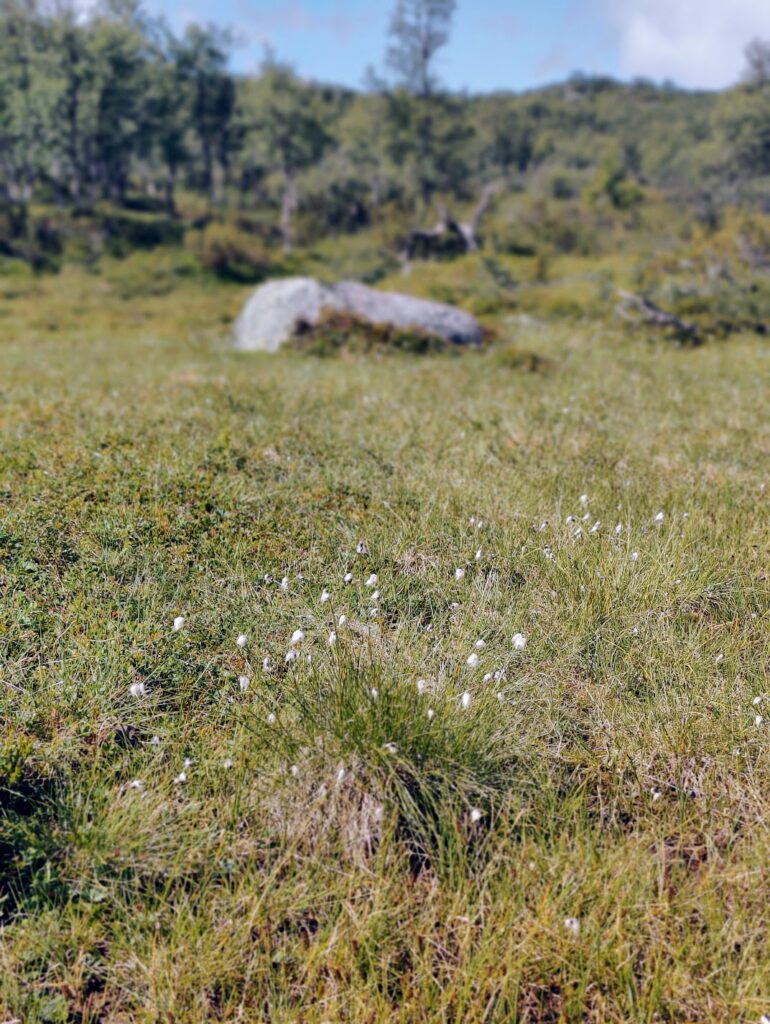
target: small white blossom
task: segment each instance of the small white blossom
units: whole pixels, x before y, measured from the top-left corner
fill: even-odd
[[[761,704],[763,697],[762,695],[758,695],[760,696],[755,697],[753,701],[753,706],[757,707]]]
[[[277,719],[275,714],[271,712],[271,713],[268,714],[267,719],[268,724],[273,725],[277,724],[276,723]]]
[[[249,678],[243,675],[239,677],[239,687],[241,692],[244,693],[249,689]]]
[[[466,573],[464,569],[460,567],[455,569],[454,576],[456,581],[461,581],[465,577]]]
[[[481,548],[480,548],[476,551],[475,556],[475,561],[478,561],[477,562],[481,560],[483,556],[483,552]]]
[[[422,679],[418,679],[416,684],[417,688],[418,695],[423,695],[427,688],[427,684],[426,680]]]
[[[482,811],[476,808],[472,808],[470,815],[471,822],[475,824],[479,822],[483,816]]]
[[[435,715],[435,712],[433,708],[429,708],[427,712],[427,717],[429,721],[432,721]]]
[[[182,616],[177,616],[173,622],[173,627],[174,631],[180,631],[184,627],[186,619]]]
[[[476,667],[479,663],[479,658],[478,654],[474,653],[468,657],[467,662],[468,667]]]
[[[264,673],[269,673],[272,669],[272,662],[269,656],[266,656],[262,662],[262,668]]]
[[[141,792],[145,789],[144,782],[140,779],[135,779],[130,782],[128,788],[134,790]]]
[[[633,562],[637,562],[639,558],[639,553],[638,551],[634,551],[631,555],[631,559]]]
[[[763,716],[758,714],[755,718],[755,724],[758,728],[759,727],[763,724],[764,718],[763,720]]]
[[[336,778],[338,783],[340,783],[344,780],[346,773],[345,767],[342,767],[338,770]]]
[[[653,521],[657,524],[662,524],[665,519],[665,515],[663,511],[659,511],[655,516]]]
[[[377,574],[372,573],[366,582],[366,587],[371,588],[376,587],[378,580]]]
[[[581,927],[580,922],[577,918],[569,917],[564,919],[564,926],[574,938],[579,938]]]
[[[587,507],[590,500],[588,494],[582,494],[579,499],[579,503],[583,508]]]
[[[392,742],[388,742],[383,745],[383,749],[387,752],[393,754],[397,753],[398,748],[396,744]]]
[[[290,769],[290,771],[293,777],[297,777],[299,774],[299,767],[295,764],[293,764]]]
[[[284,591],[288,591],[290,582],[288,577],[283,577],[280,584],[280,588]]]
[[[332,630],[329,635],[328,640],[328,645],[333,646],[337,643],[337,633]]]
[[[527,638],[521,633],[515,633],[512,639],[512,643],[514,650],[518,651],[522,651],[526,648],[527,644]]]
[[[470,706],[472,698],[470,693],[467,691],[462,694],[461,701],[461,707],[467,710]]]
[[[239,648],[245,648],[248,642],[248,637],[244,634],[240,634],[237,638],[236,643]]]
[[[320,603],[323,604],[327,603],[331,598],[331,594],[328,590],[324,589],[321,595],[320,599]]]
[[[656,788],[651,791],[652,802],[659,802],[662,798],[662,792]]]
[[[486,646],[486,642],[482,639],[478,639],[475,644],[475,647],[480,650],[485,648]]]
[[[374,602],[378,602],[380,599],[380,592],[376,589],[372,594],[370,599]]]
[[[285,664],[291,664],[297,661],[299,657],[299,653],[293,650],[289,650],[285,656]]]
[[[146,695],[147,691],[146,686],[144,682],[136,682],[130,685],[129,690],[130,695],[135,698],[138,698]]]
[[[228,758],[223,761],[222,766],[225,770],[229,770],[233,768],[234,763],[232,759]]]
[[[348,572],[347,572],[343,578],[345,583],[348,584],[352,583],[354,578],[352,573]]]
[[[177,784],[185,784],[187,781],[187,776],[186,772],[182,771],[175,777],[174,782]]]
[[[372,687],[370,692],[373,699],[377,699],[379,695],[379,691],[377,687]]]
[[[357,544],[356,549],[357,554],[364,555],[368,554],[368,548],[366,543],[360,540]]]
[[[597,533],[601,525],[601,521],[597,520],[591,528],[590,533],[593,534]]]
[[[623,531],[623,527],[620,523],[616,525],[615,529],[615,533],[616,535],[620,535]]]
[[[347,616],[343,614],[343,615],[340,616],[338,620],[338,624],[340,628],[344,627],[347,623]]]
[[[295,646],[301,643],[305,638],[305,633],[300,629],[298,629],[293,632],[290,642],[291,646]]]

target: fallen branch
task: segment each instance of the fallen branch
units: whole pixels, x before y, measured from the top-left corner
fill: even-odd
[[[693,344],[699,345],[702,341],[696,325],[662,309],[646,297],[623,291],[617,292],[623,301],[617,308],[617,314],[627,320],[637,323],[641,320],[660,328],[673,330],[678,337],[689,340]]]
[[[469,221],[461,223],[452,217],[445,205],[441,206],[441,218],[433,228],[413,229],[407,239],[402,255],[403,260],[410,260],[420,251],[428,255],[441,249],[443,245],[454,246],[466,253],[478,251],[481,246],[479,231],[481,221],[489,210],[495,197],[504,189],[504,183],[498,181],[485,186]]]

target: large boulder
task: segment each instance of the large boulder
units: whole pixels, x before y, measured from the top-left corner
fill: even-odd
[[[473,316],[455,307],[441,303],[423,300],[398,293],[381,292],[356,282],[345,282],[332,286],[325,286],[311,278],[298,277],[273,281],[259,287],[247,302],[235,325],[235,342],[237,349],[275,352],[304,325],[315,326],[325,312],[334,311],[348,313],[361,320],[374,324],[387,324],[403,329],[413,329],[440,337],[451,344],[466,345],[480,344],[483,330]]]

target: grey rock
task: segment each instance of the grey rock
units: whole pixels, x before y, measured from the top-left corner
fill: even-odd
[[[335,310],[349,313],[371,324],[386,324],[405,329],[413,328],[439,336],[451,344],[474,345],[482,341],[482,329],[473,316],[455,307],[396,293],[381,292],[356,282],[345,282],[332,286],[325,286],[313,279],[299,277],[273,281],[259,287],[248,300],[235,325],[235,344],[238,349],[274,352],[293,336],[301,324],[316,325],[324,311]]]

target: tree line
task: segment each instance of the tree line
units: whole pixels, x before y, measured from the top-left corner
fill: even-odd
[[[313,210],[321,232],[348,231],[365,225],[388,203],[398,202],[418,218],[439,207],[438,230],[459,222],[447,209],[448,202],[475,204],[478,213],[497,187],[520,184],[528,173],[547,166],[568,180],[591,174],[612,202],[623,203],[645,184],[688,192],[734,190],[740,183],[770,176],[770,47],[757,40],[748,50],[745,82],[720,97],[637,82],[625,87],[609,79],[573,76],[567,84],[523,95],[503,94],[481,97],[453,94],[443,88],[436,69],[438,55],[450,38],[455,0],[398,0],[393,12],[382,74],[370,73],[369,88],[359,91],[309,82],[269,54],[254,76],[237,76],[230,69],[233,38],[214,25],[191,25],[179,36],[162,20],[150,16],[137,0],[105,0],[84,14],[77,6],[40,0],[0,0],[0,203],[19,210],[36,201],[80,212],[106,202],[122,208],[140,196],[177,217],[180,191],[200,197],[209,213],[233,206],[272,209],[285,248],[293,245],[297,212],[304,204]]]

